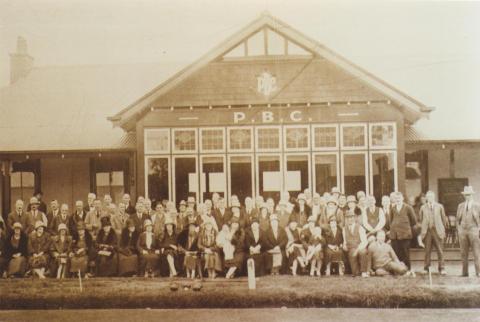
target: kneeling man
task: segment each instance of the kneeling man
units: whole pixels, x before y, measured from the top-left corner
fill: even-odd
[[[385,243],[385,232],[381,230],[377,232],[376,241],[374,236],[369,236],[369,242],[368,251],[371,258],[371,264],[376,276],[383,276],[391,274],[396,275],[402,275],[406,274],[408,270],[405,264],[399,260],[393,249],[389,244]]]

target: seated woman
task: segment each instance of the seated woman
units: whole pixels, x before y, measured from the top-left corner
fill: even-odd
[[[106,216],[101,218],[101,229],[97,235],[95,247],[97,252],[96,257],[96,276],[107,277],[115,276],[117,273],[117,266],[118,262],[117,257],[117,248],[118,242],[116,234],[111,225],[110,218]]]
[[[306,261],[311,263],[310,266],[310,276],[314,276],[316,271],[317,276],[321,276],[321,269],[323,261],[324,255],[325,238],[322,235],[322,231],[321,227],[315,227],[312,235],[310,235],[308,242],[308,246],[306,258]]]
[[[177,276],[177,271],[175,267],[175,262],[177,255],[178,250],[177,241],[177,235],[176,235],[174,222],[170,217],[165,223],[165,230],[163,238],[160,244],[161,250],[163,257],[168,263],[169,276],[173,277]]]
[[[232,201],[231,212],[231,219],[229,220],[234,220],[238,222],[239,224],[240,229],[245,229],[246,221],[244,214],[241,211],[241,206],[239,201],[234,201],[233,203]]]
[[[26,234],[22,231],[23,228],[21,223],[15,222],[13,225],[13,232],[11,236],[7,240],[7,260],[9,261],[8,265],[7,276],[10,277],[23,277],[25,274],[27,266],[28,244],[28,238]]]
[[[343,241],[343,234],[341,229],[337,226],[337,222],[335,217],[331,217],[329,223],[329,229],[325,231],[325,240],[326,244],[325,251],[326,275],[330,275],[332,273],[333,263],[336,267],[335,272],[343,276],[343,253],[342,249]]]
[[[136,229],[135,222],[129,219],[126,222],[126,227],[123,228],[120,237],[120,244],[118,250],[118,262],[119,276],[130,276],[138,274],[138,267],[137,244],[139,234]]]
[[[67,235],[67,227],[65,223],[60,223],[57,228],[58,234],[52,238],[51,246],[50,251],[52,258],[50,269],[53,277],[55,273],[55,276],[59,279],[63,278],[68,277],[69,269],[69,254],[71,253],[72,241],[72,237]]]
[[[183,265],[186,272],[186,277],[194,279],[196,274],[196,269],[199,263],[198,258],[198,240],[197,225],[194,223],[190,223],[187,229],[185,229],[179,234],[178,238],[179,252],[184,253]],[[200,277],[202,277],[202,273],[200,269],[199,271]]]
[[[34,276],[38,276],[39,278],[44,279],[45,277],[45,272],[48,267],[49,261],[50,242],[51,242],[50,236],[45,231],[46,227],[43,221],[37,221],[35,224],[35,231],[31,232],[29,236],[28,244],[29,262],[30,267],[33,271]]]
[[[204,266],[208,273],[209,278],[214,279],[216,276],[216,271],[222,271],[221,260],[218,253],[218,249],[216,243],[217,232],[214,228],[214,222],[216,226],[215,220],[209,220],[204,222],[199,234],[198,241],[198,249],[203,255]]]
[[[140,264],[139,273],[145,277],[155,277],[155,272],[159,269],[160,249],[159,240],[157,239],[155,234],[153,231],[153,225],[151,220],[147,219],[144,223],[144,232],[142,232],[138,238],[137,245],[137,251],[139,255],[140,261],[139,259]]]
[[[93,248],[93,243],[91,235],[87,231],[84,223],[85,222],[81,221],[77,223],[71,247],[70,260],[70,274],[80,274],[83,276],[87,273],[88,263],[94,259],[95,252]]]
[[[260,208],[260,212],[258,216],[260,229],[264,233],[265,233],[269,230],[270,226],[270,216],[268,212],[268,207],[266,203],[262,203],[261,207]]]
[[[245,236],[244,231],[240,227],[239,221],[235,220],[235,218],[232,218],[233,220],[230,225],[230,230],[229,235],[230,243],[233,247],[233,256],[227,260],[227,256],[225,256],[225,265],[228,269],[226,276],[227,279],[230,279],[234,277],[236,271],[242,271],[245,260]]]
[[[258,218],[252,218],[250,228],[246,230],[245,234],[245,238],[246,248],[248,252],[248,257],[254,259],[255,276],[261,276],[265,274],[264,267],[264,254],[263,250],[264,246],[261,245],[264,243],[263,234],[265,233],[261,231],[259,224]]]
[[[291,221],[285,229],[287,235],[288,241],[286,247],[286,254],[288,258],[288,263],[294,277],[295,275],[296,277],[299,264],[304,270],[306,266],[306,253],[302,243],[301,237],[301,233],[296,220],[295,217],[292,217]]]

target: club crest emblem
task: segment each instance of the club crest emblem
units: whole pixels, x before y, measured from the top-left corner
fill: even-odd
[[[257,91],[265,96],[269,96],[270,95],[277,90],[276,77],[272,75],[266,71],[264,71],[258,76],[257,77]]]

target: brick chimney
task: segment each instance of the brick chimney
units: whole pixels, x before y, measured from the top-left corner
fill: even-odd
[[[19,36],[17,39],[17,47],[15,53],[10,53],[10,84],[14,83],[18,80],[28,75],[28,74],[33,67],[33,61],[34,61],[33,57],[28,54],[28,49],[27,42],[24,38]]]

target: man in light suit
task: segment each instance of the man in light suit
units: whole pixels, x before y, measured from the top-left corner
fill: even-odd
[[[425,257],[424,264],[425,274],[429,272],[431,260],[432,245],[436,248],[438,259],[438,270],[441,275],[446,275],[444,263],[443,250],[443,244],[446,234],[446,229],[448,222],[443,206],[439,203],[435,202],[435,195],[433,191],[428,191],[426,194],[427,203],[421,206],[419,213],[419,218],[422,218],[421,225],[421,240],[425,245]],[[422,243],[418,243],[422,246]]]
[[[470,247],[472,248],[474,257],[476,276],[480,277],[480,238],[479,234],[480,228],[480,204],[474,201],[473,198],[474,191],[472,186],[465,186],[462,194],[464,195],[465,201],[460,204],[457,209],[456,219],[462,259],[462,276],[468,277],[468,255]]]

